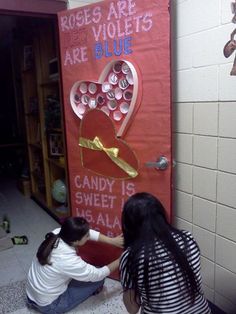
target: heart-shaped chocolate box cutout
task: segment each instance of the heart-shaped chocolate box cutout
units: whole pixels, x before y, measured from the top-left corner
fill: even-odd
[[[137,171],[139,164],[136,156],[134,152],[124,140],[117,138],[115,128],[111,119],[101,110],[94,109],[88,111],[84,116],[81,122],[80,129],[80,138],[81,138],[93,141],[97,137],[105,148],[118,148],[119,151],[118,156],[121,160],[123,160],[130,166]],[[112,178],[127,179],[131,177],[122,169],[115,164],[104,151],[100,150],[95,150],[87,148],[81,147],[80,149],[82,165],[89,170],[97,174]]]

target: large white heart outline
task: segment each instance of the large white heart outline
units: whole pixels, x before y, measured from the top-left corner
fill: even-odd
[[[124,60],[119,60],[121,59],[117,60],[114,60],[108,63],[104,68],[99,77],[98,81],[89,81],[90,83],[101,84],[102,84],[115,63],[119,62],[123,62],[127,64],[129,67],[131,71],[133,78],[134,83],[133,86],[133,93],[128,112],[127,113],[120,127],[117,132],[117,137],[121,137],[123,135],[130,120],[134,111],[138,94],[138,84],[139,86],[138,75],[135,67],[130,61]],[[83,115],[79,114],[77,109],[77,105],[74,99],[74,96],[78,87],[81,83],[87,81],[85,80],[81,80],[76,82],[75,82],[72,87],[70,93],[70,103],[73,110],[73,111],[79,119],[83,119]]]

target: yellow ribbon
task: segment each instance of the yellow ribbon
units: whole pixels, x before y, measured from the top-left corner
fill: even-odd
[[[104,151],[113,162],[130,176],[130,177],[135,178],[138,174],[138,172],[132,167],[127,163],[125,161],[118,157],[119,149],[115,147],[109,148],[105,148],[102,143],[98,137],[96,137],[92,140],[87,139],[82,137],[80,137],[79,142],[79,146],[86,148],[92,149],[93,150]]]

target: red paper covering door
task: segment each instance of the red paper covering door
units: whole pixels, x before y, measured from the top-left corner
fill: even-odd
[[[71,206],[73,216],[84,216],[94,228],[110,236],[121,234],[121,225],[120,220],[123,203],[132,194],[143,191],[152,193],[158,197],[164,205],[170,218],[171,212],[171,108],[170,81],[170,30],[169,1],[165,0],[146,1],[140,0],[125,0],[121,1],[105,1],[59,13],[60,46],[66,134]],[[90,262],[100,265],[107,263],[120,254],[120,250],[107,246],[100,246],[90,243],[84,248],[82,253]],[[157,169],[153,163],[160,160],[158,166],[165,168],[165,161],[169,163],[166,169]]]

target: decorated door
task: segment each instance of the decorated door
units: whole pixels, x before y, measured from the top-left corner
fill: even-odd
[[[145,1],[141,0],[128,0],[112,1],[108,0],[62,12],[58,15],[65,121],[71,206],[73,216],[84,216],[92,227],[110,236],[121,234],[121,217],[122,207],[126,199],[134,193],[146,191],[156,195],[164,205],[170,219],[171,209],[171,108],[170,81],[170,21],[168,0]],[[114,259],[121,252],[111,247],[99,247],[89,243],[83,251],[84,256],[91,262],[101,265]]]

